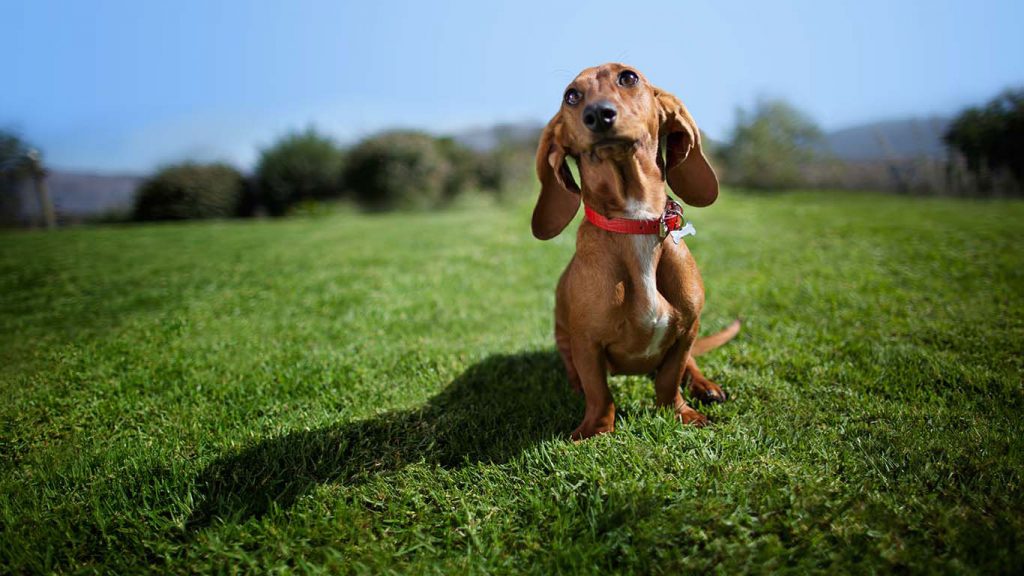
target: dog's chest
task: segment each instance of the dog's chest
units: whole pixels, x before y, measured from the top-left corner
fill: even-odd
[[[635,302],[625,302],[633,329],[636,333],[633,339],[644,345],[639,355],[648,358],[661,355],[666,347],[666,340],[671,328],[671,309],[660,295],[657,284],[657,246],[661,239],[656,236],[638,235],[632,238],[636,266],[635,273],[635,289],[631,295]]]
[[[628,276],[619,283],[617,309],[607,311],[616,316],[618,321],[613,323],[605,345],[612,373],[629,374],[647,373],[658,368],[666,352],[675,342],[678,336],[677,319],[672,307],[659,291],[657,283],[657,268],[659,264],[656,242],[660,241],[658,236],[630,236],[630,257]]]

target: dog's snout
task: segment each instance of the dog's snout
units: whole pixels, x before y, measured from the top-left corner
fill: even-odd
[[[594,132],[604,132],[611,128],[614,124],[617,116],[617,110],[615,106],[609,102],[605,101],[600,101],[589,105],[584,108],[582,120],[585,126],[590,130]]]

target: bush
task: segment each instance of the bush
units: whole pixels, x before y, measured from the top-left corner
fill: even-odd
[[[444,200],[449,201],[470,189],[480,186],[479,169],[481,158],[479,154],[460,144],[450,137],[443,137],[436,140],[438,149],[447,161],[451,168],[444,187]]]
[[[330,199],[340,196],[343,190],[339,181],[343,163],[343,154],[334,141],[310,128],[304,132],[287,135],[268,148],[261,151],[256,171],[256,178],[260,203],[273,215],[282,215],[293,205],[301,201]]]
[[[494,192],[501,198],[508,196],[511,191],[517,189],[528,190],[530,195],[536,194],[533,188],[535,148],[528,148],[521,145],[501,145],[493,150],[479,156],[477,164],[477,182],[480,188]]]
[[[188,162],[163,168],[142,185],[136,199],[133,218],[144,221],[159,220],[176,220],[231,217],[237,215],[243,192],[244,179],[237,170],[225,164],[201,164]]]
[[[459,187],[451,181],[455,171],[450,160],[432,136],[418,132],[389,132],[365,139],[350,151],[344,175],[344,184],[362,205],[372,210],[432,208],[440,206],[449,196],[450,191]]]
[[[781,100],[762,100],[757,103],[753,112],[739,111],[731,142],[721,147],[719,153],[725,164],[724,174],[728,182],[756,188],[784,188],[801,185],[804,181],[802,173],[809,164],[817,159],[815,148],[821,137],[821,132],[815,123],[803,113],[791,105]]]

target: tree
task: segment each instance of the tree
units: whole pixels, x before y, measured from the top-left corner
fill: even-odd
[[[258,192],[261,202],[273,216],[283,215],[294,203],[306,200],[322,200],[339,196],[343,193],[339,181],[343,165],[343,153],[331,138],[321,135],[312,127],[303,132],[288,134],[269,147],[261,151],[256,173]]]
[[[31,178],[39,201],[40,208],[46,227],[53,229],[56,225],[56,218],[46,182],[47,171],[43,164],[41,154],[29,146],[18,136],[10,132],[0,131],[0,217],[7,221],[16,221],[20,210],[20,198],[17,190],[24,178]]]
[[[739,108],[737,112],[737,121],[730,142],[722,147],[720,153],[726,168],[726,176],[730,182],[755,188],[783,188],[798,185],[802,182],[802,168],[817,158],[816,147],[821,139],[821,132],[817,125],[805,114],[783,100],[759,100],[751,113]]]
[[[990,191],[994,185],[994,179],[1003,174],[1009,174],[1018,186],[1024,185],[1024,88],[1004,92],[982,107],[972,107],[965,110],[953,121],[944,135],[945,143],[963,156],[968,171],[976,177],[977,184],[984,191]]]

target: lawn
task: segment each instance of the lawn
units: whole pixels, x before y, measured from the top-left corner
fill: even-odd
[[[0,234],[0,553],[0,572],[314,572],[491,573],[851,571],[1016,572],[1024,565],[1024,249],[1024,204],[831,193],[751,194],[727,190],[712,208],[687,210],[699,233],[689,241],[707,286],[705,333],[741,315],[746,322],[739,339],[703,358],[703,371],[730,392],[728,404],[701,408],[713,422],[705,429],[684,428],[653,407],[653,385],[642,376],[612,379],[620,416],[615,433],[577,444],[567,441],[584,408],[567,387],[552,339],[553,286],[574,248],[572,233],[543,244],[529,236],[529,207],[465,209],[435,214],[365,216],[353,214],[291,220],[110,227]]]

